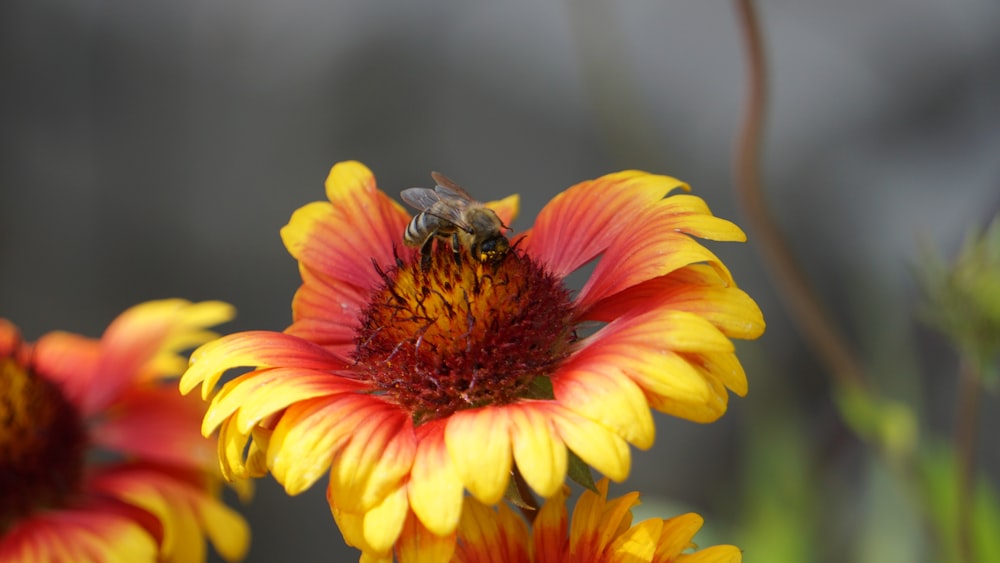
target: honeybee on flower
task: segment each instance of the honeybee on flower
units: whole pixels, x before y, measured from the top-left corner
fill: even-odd
[[[431,172],[436,184],[434,189],[415,187],[404,190],[400,194],[403,201],[420,211],[407,225],[404,235],[404,242],[408,245],[420,248],[422,265],[426,270],[429,264],[433,240],[437,238],[450,239],[456,262],[460,259],[460,249],[466,248],[477,261],[484,263],[495,263],[505,256],[511,246],[503,231],[509,229],[493,210],[474,200],[466,190],[442,174]]]

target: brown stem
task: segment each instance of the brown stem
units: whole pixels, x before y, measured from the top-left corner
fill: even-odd
[[[961,561],[968,563],[974,561],[972,534],[973,495],[977,452],[976,445],[978,432],[978,420],[981,389],[977,375],[971,362],[963,359],[960,370],[954,433],[957,461],[956,475],[957,479],[957,494],[956,503],[958,546]]]
[[[762,189],[760,177],[761,148],[767,101],[766,64],[761,32],[753,0],[736,0],[740,26],[743,32],[748,60],[748,93],[742,130],[738,140],[735,167],[735,183],[749,224],[769,266],[779,291],[795,322],[799,325],[807,342],[827,366],[835,383],[842,387],[864,387],[863,373],[846,340],[838,331],[824,310],[770,214]]]

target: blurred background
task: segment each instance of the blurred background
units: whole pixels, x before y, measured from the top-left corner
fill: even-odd
[[[323,197],[323,181],[333,162],[355,158],[369,165],[387,193],[430,182],[429,171],[443,171],[484,200],[519,192],[524,204],[514,230],[524,230],[547,200],[577,181],[633,167],[680,177],[721,216],[747,226],[735,200],[731,163],[746,78],[741,37],[732,3],[697,0],[653,1],[363,2],[7,0],[0,5],[0,314],[18,324],[29,339],[56,328],[97,336],[120,311],[153,298],[223,299],[236,305],[240,316],[223,330],[284,329],[299,276],[277,233],[295,209]],[[949,439],[953,426],[958,359],[946,340],[917,322],[914,272],[922,243],[951,257],[970,228],[984,225],[1000,210],[1000,4],[992,0],[886,0],[876,1],[764,0],[759,6],[771,67],[771,103],[764,162],[765,190],[780,227],[883,397],[900,402],[916,421],[920,444]],[[710,244],[764,311],[769,329],[759,341],[739,344],[751,388],[718,423],[706,426],[659,416],[657,444],[648,452],[635,451],[632,475],[618,490],[639,490],[658,517],[695,509],[708,521],[696,542],[740,544],[748,561],[940,561],[927,515],[906,479],[844,424],[832,397],[829,376],[805,345],[776,292],[751,231],[749,244]],[[291,499],[268,477],[245,512],[254,530],[249,562],[289,561],[354,561],[358,552],[344,546],[323,498],[325,481]],[[1000,452],[995,433],[982,432],[978,460],[994,485],[1000,483]],[[999,424],[997,396],[983,397],[981,428]]]

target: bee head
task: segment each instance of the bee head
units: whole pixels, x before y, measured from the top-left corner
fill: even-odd
[[[510,247],[508,239],[501,235],[483,241],[479,246],[476,254],[480,262],[485,263],[490,263],[497,262],[505,256]]]

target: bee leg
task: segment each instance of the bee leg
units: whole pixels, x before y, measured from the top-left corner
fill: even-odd
[[[451,244],[453,252],[453,256],[456,266],[461,267],[461,248],[460,243],[457,232],[452,234]]]
[[[421,259],[421,271],[426,272],[430,270],[431,262],[433,243],[433,237],[429,237],[421,247],[420,249]]]

